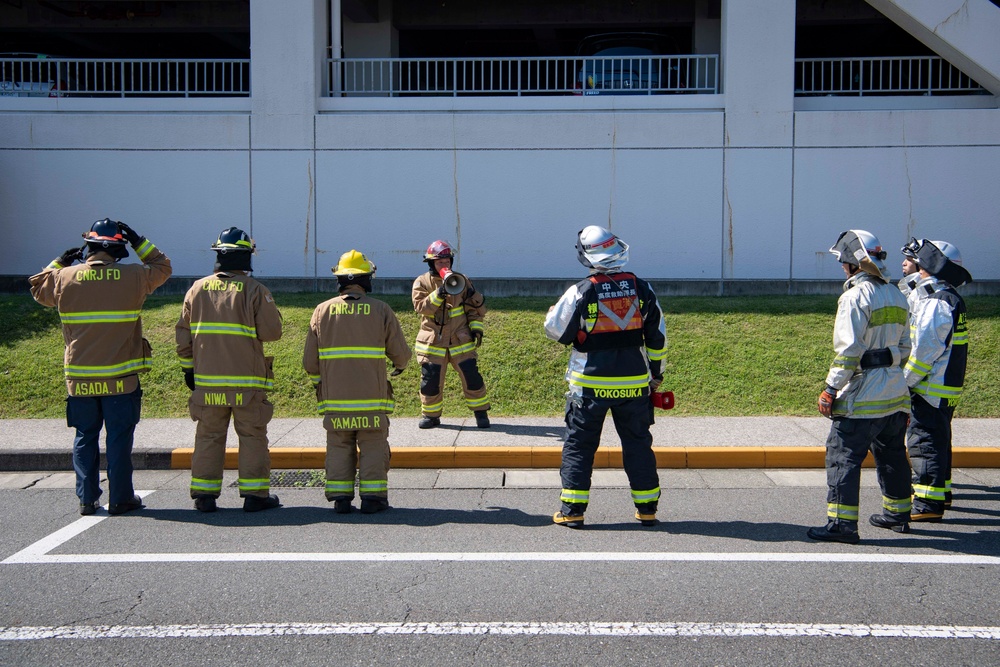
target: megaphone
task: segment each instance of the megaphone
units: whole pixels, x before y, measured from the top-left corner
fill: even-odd
[[[464,275],[452,271],[448,268],[442,268],[439,272],[440,277],[443,279],[445,291],[451,295],[455,295],[460,294],[465,291],[466,287],[467,281]]]

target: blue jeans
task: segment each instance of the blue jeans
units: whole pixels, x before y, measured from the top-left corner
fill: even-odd
[[[76,429],[73,450],[73,463],[76,476],[76,491],[81,503],[92,503],[101,497],[99,462],[99,438],[102,426],[106,426],[106,453],[110,504],[128,503],[134,496],[132,477],[133,470],[131,458],[135,426],[139,422],[142,391],[140,386],[133,393],[98,397],[69,396],[66,401],[67,425]]]

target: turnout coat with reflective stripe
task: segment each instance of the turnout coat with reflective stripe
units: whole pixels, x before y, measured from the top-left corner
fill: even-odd
[[[84,263],[64,267],[55,259],[40,273],[29,278],[32,296],[41,305],[58,308],[65,344],[64,371],[70,395],[97,394],[111,395],[132,392],[136,387],[135,382],[108,382],[114,379],[152,370],[151,349],[143,337],[140,313],[146,297],[167,280],[172,272],[170,259],[145,239],[135,251],[143,264],[117,262],[106,252],[97,252],[88,256]]]
[[[306,338],[302,364],[317,389],[318,411],[346,427],[332,430],[365,430],[379,427],[373,417],[387,415],[393,411],[394,405],[391,386],[386,376],[386,358],[397,368],[405,368],[412,355],[396,315],[388,305],[367,295],[360,286],[348,286],[340,295],[317,306],[312,315]]]
[[[956,406],[962,393],[967,363],[968,335],[965,302],[953,287],[933,276],[921,280],[914,288],[912,293],[917,297],[910,301],[911,326],[910,330],[911,352],[904,370],[907,384],[915,393],[919,393],[931,406],[940,407],[944,400],[946,405]]]
[[[183,369],[193,369],[196,388],[206,390],[273,390],[272,359],[264,356],[262,342],[276,341],[282,337],[282,319],[269,290],[255,279],[241,271],[220,271],[196,281],[185,295],[181,314],[175,326],[176,349]]]
[[[650,377],[662,379],[667,340],[662,311],[649,283],[629,273],[595,274],[571,287],[549,311],[545,321],[546,336],[563,344],[573,344],[566,375],[570,394],[593,396],[600,398],[633,398],[648,395]]]
[[[876,418],[902,411],[909,412],[909,395],[901,365],[909,354],[908,319],[907,301],[898,288],[868,274],[858,272],[844,283],[844,292],[839,299],[833,337],[835,356],[826,379],[826,385],[839,390],[833,408],[833,415],[860,418]],[[892,364],[888,366],[862,369],[861,358],[866,351],[888,348],[892,355]]]
[[[474,289],[471,280],[467,278],[467,290],[463,294],[440,296],[436,293],[444,281],[433,272],[425,272],[416,278],[412,286],[411,297],[415,312],[422,316],[417,334],[415,350],[419,357],[442,358],[450,351],[453,356],[476,350],[471,331],[483,331],[483,321],[486,313],[485,298],[479,291],[466,298],[469,289]]]

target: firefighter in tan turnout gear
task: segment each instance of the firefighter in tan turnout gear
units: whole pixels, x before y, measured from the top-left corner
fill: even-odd
[[[244,500],[243,511],[254,512],[279,507],[278,497],[270,494],[270,461],[266,427],[274,414],[265,392],[273,388],[272,358],[264,356],[262,343],[279,340],[282,334],[282,318],[268,289],[250,276],[255,246],[249,236],[239,228],[231,227],[222,231],[212,248],[217,254],[215,272],[196,281],[186,294],[181,315],[175,327],[177,349],[187,386],[192,390],[189,400],[189,414],[197,422],[190,491],[197,510],[214,513],[222,487],[225,452],[230,416],[239,438],[239,494]]]
[[[455,254],[447,242],[437,239],[428,248],[424,256],[429,270],[415,279],[411,296],[415,311],[422,317],[414,348],[421,367],[420,395],[422,416],[417,426],[422,429],[438,427],[443,407],[443,394],[446,369],[450,362],[459,374],[466,405],[473,411],[478,428],[490,428],[490,423],[487,412],[490,408],[485,383],[479,370],[476,350],[482,343],[484,330],[483,321],[486,311],[484,295],[477,292],[468,277],[453,274],[447,282],[441,274],[451,271]]]
[[[103,425],[107,429],[106,445],[110,514],[122,514],[144,506],[133,490],[131,454],[135,427],[140,418],[142,392],[137,374],[152,370],[151,349],[142,332],[141,311],[145,298],[171,276],[171,261],[150,242],[126,225],[106,218],[95,222],[85,237],[85,247],[69,249],[30,280],[32,295],[41,305],[58,308],[65,343],[64,370],[69,396],[66,403],[67,425],[76,429],[73,456],[80,515],[94,514],[100,505],[99,436]],[[127,244],[131,246],[143,264],[119,264],[128,255]],[[83,258],[86,249],[86,263],[72,266]]]
[[[335,513],[351,513],[357,474],[361,513],[370,514],[388,509],[388,477],[390,450],[388,441],[389,415],[394,408],[392,387],[386,376],[385,358],[394,366],[393,377],[403,371],[412,356],[396,315],[387,304],[369,296],[376,267],[360,251],[352,250],[343,254],[333,272],[337,277],[341,294],[315,307],[306,337],[303,364],[316,389],[319,413],[323,415],[327,438],[325,497],[334,504]]]

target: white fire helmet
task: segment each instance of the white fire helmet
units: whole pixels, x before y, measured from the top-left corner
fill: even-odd
[[[621,269],[629,260],[628,254],[629,246],[608,230],[602,227],[593,225],[584,228],[578,234],[576,246],[578,253],[578,260],[587,268],[602,271],[611,271]]]
[[[890,278],[884,261],[887,255],[877,237],[866,230],[849,230],[840,234],[836,243],[830,248],[830,252],[836,256],[839,262],[851,264],[857,266],[863,271],[886,281]]]
[[[934,245],[949,259],[956,264],[961,265],[963,264],[961,254],[957,247],[947,241],[933,240],[929,242]]]

